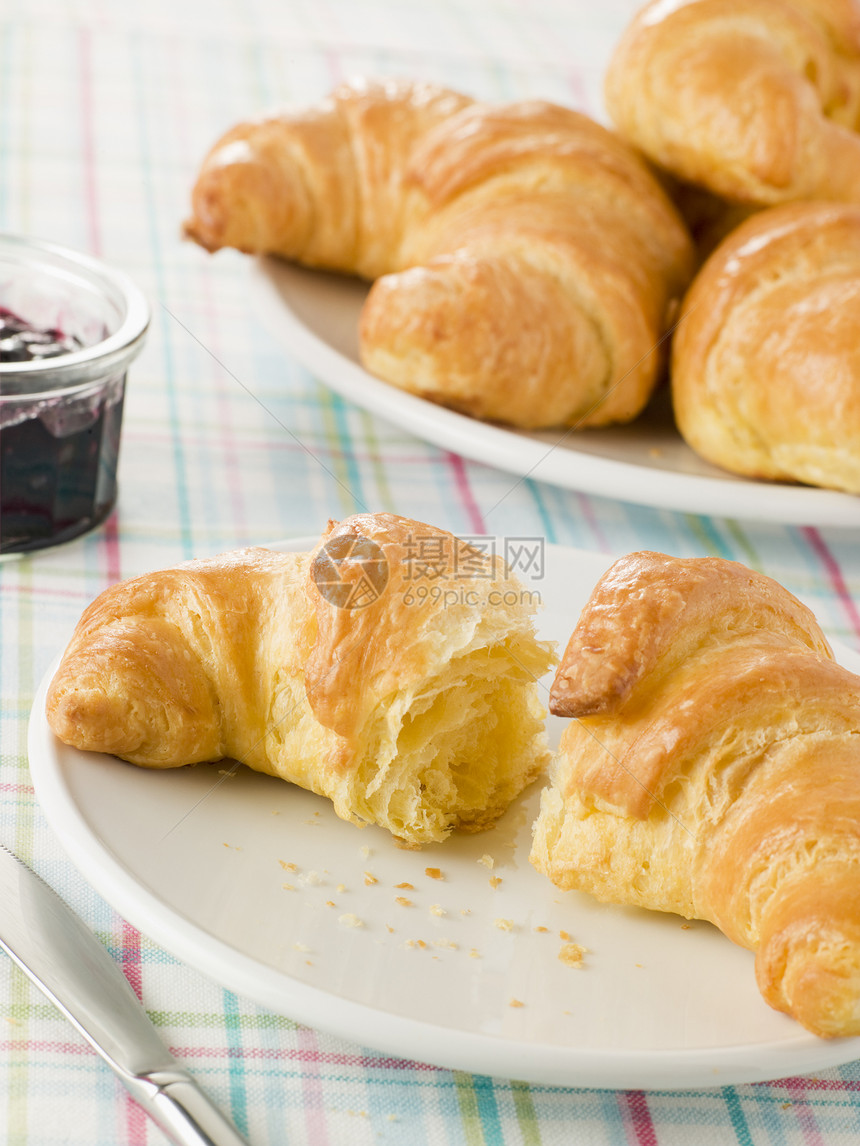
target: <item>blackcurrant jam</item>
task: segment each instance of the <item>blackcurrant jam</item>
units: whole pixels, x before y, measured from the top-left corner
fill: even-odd
[[[64,333],[55,327],[44,330],[35,328],[4,307],[0,307],[0,362],[13,362],[40,361],[83,348],[83,342],[74,335]]]
[[[96,525],[107,516],[116,499],[116,475],[123,405],[124,379],[123,375],[53,393],[20,394],[4,391],[0,411],[0,553],[28,551],[68,540]],[[0,308],[0,363],[21,363],[54,359],[82,348],[80,340],[55,328],[37,329],[5,308]]]
[[[116,477],[126,377],[129,366],[143,346],[149,320],[149,305],[140,290],[126,275],[85,254],[42,240],[0,232],[0,560],[76,538],[105,520],[116,502]]]

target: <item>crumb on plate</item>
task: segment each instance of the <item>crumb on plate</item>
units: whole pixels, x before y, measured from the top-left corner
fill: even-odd
[[[575,968],[581,968],[583,965],[583,958],[587,950],[584,946],[573,942],[568,942],[563,945],[560,950],[558,956],[559,961],[568,966]]]

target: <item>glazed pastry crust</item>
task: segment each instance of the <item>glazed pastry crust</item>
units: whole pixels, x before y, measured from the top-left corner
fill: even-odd
[[[620,560],[597,585],[565,652],[553,691],[551,711],[577,717],[566,728],[534,831],[532,863],[562,888],[578,888],[603,899],[710,920],[736,943],[756,951],[756,977],[765,1000],[821,1036],[860,1034],[860,678],[838,665],[811,612],[777,583],[738,564],[717,559],[681,559],[644,551]]]
[[[146,767],[169,768],[228,757],[331,798],[339,815],[355,823],[379,823],[410,847],[443,839],[456,827],[474,831],[490,825],[547,764],[548,754],[536,681],[553,663],[549,646],[536,640],[531,615],[535,608],[499,560],[472,555],[464,568],[464,545],[446,532],[394,515],[376,514],[333,522],[311,555],[248,549],[135,578],[107,590],[85,611],[49,689],[46,717],[59,739],[78,748],[109,753]],[[413,551],[432,546],[437,580],[451,595],[434,598],[418,574]]]
[[[730,201],[759,207],[801,199],[822,199],[860,202],[860,12],[852,0],[652,0],[638,13],[617,46],[605,79],[607,107],[619,131],[657,164],[689,183],[699,185]]]
[[[744,223],[719,246],[698,275],[683,304],[672,352],[672,398],[678,428],[688,443],[705,458],[735,473],[778,480],[791,480],[860,494],[860,206],[820,203],[797,203],[761,212]]]
[[[213,147],[198,176],[186,233],[210,250],[230,245],[251,253],[266,253],[375,280],[360,319],[360,354],[367,369],[397,386],[472,415],[528,427],[626,422],[640,412],[655,385],[663,356],[658,346],[693,270],[689,234],[665,193],[642,160],[621,140],[583,115],[540,100],[493,106],[441,88],[392,81],[341,86],[315,110],[239,125]]]

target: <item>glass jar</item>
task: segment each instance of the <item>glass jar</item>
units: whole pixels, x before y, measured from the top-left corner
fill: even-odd
[[[69,540],[103,522],[116,501],[116,477],[127,367],[142,346],[149,320],[149,307],[141,291],[125,276],[94,259],[53,244],[0,233],[0,308],[32,330],[59,336],[65,348],[54,356],[21,361],[10,347],[21,339],[0,340],[0,555],[25,552]]]

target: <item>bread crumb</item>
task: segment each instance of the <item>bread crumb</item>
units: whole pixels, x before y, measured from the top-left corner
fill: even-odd
[[[372,853],[370,847],[364,844],[360,849],[360,853],[364,858],[368,858]]]
[[[403,946],[408,949],[413,949],[417,947],[417,942],[413,939],[408,939],[404,941]]]
[[[453,950],[458,950],[458,944],[447,939],[439,939],[432,942],[435,947]]]
[[[314,966],[314,963],[310,960],[305,960],[305,964],[309,966]]]
[[[568,942],[563,945],[560,950],[558,956],[559,961],[570,967],[577,968],[581,968],[583,964],[583,956],[588,950],[581,945],[573,942]]]
[[[564,930],[559,930],[559,936],[563,941],[568,942],[572,940],[572,936],[568,932]]]
[[[342,894],[347,890],[345,885],[343,883],[339,883],[336,889],[337,893]]]
[[[692,925],[688,923],[685,923],[681,924],[681,929],[684,930],[688,930],[692,929]]]
[[[469,957],[474,959],[481,958],[480,954],[476,948],[471,948],[469,953]]]
[[[498,918],[494,920],[495,926],[499,929],[505,931],[512,931],[515,927],[513,920],[502,918]]]
[[[326,902],[326,906],[332,907],[336,907],[336,903],[334,901],[328,900]]]
[[[401,882],[394,886],[398,889],[415,890],[412,884],[408,882]]]
[[[434,904],[430,906],[429,910],[432,915],[439,917],[441,917],[447,914],[446,910],[442,906],[438,904]]]
[[[418,941],[417,939],[417,944],[420,949],[426,949],[427,945],[425,941],[424,941],[420,939]]]
[[[278,860],[279,863],[282,869],[294,872],[299,871],[298,867],[295,863]]]
[[[509,1006],[513,1008],[520,1008],[524,1006],[523,1002],[515,998],[512,998],[509,1003]]]
[[[389,925],[386,924],[386,928],[389,933],[394,933],[395,929]]]
[[[654,446],[649,449],[649,455],[653,458],[660,458],[663,454],[663,450],[659,447]]]
[[[495,862],[493,857],[488,854],[483,854],[477,861],[477,863],[482,865],[489,869],[493,869]]]
[[[444,879],[443,874],[439,868],[431,867],[427,867],[425,870],[425,875],[430,878],[436,880],[440,880]]]
[[[312,886],[318,886],[324,882],[318,871],[312,870],[298,877],[300,883]]]
[[[398,896],[395,900],[396,903],[400,905],[405,907],[409,907],[413,905],[412,901],[406,897],[402,896]]]
[[[549,929],[545,926],[540,926],[534,927],[534,931],[538,933],[548,933]]]
[[[377,883],[378,881],[376,877],[371,873],[367,871],[364,871],[364,881],[365,885],[369,886]]]
[[[360,928],[364,926],[363,921],[353,913],[346,913],[339,916],[338,921],[340,923],[353,928]]]
[[[460,909],[460,914],[464,916],[467,916],[471,914],[471,909],[469,908],[463,908],[465,909]]]
[[[292,946],[294,950],[305,953],[310,953],[311,949],[306,945],[300,942],[294,942]]]
[[[488,882],[491,888],[495,889],[503,882],[501,877],[491,877]]]
[[[644,968],[644,965],[640,963],[636,963],[635,966],[638,968]]]
[[[281,885],[282,889],[289,890],[293,890],[295,889],[293,884],[289,883],[284,883]]]

